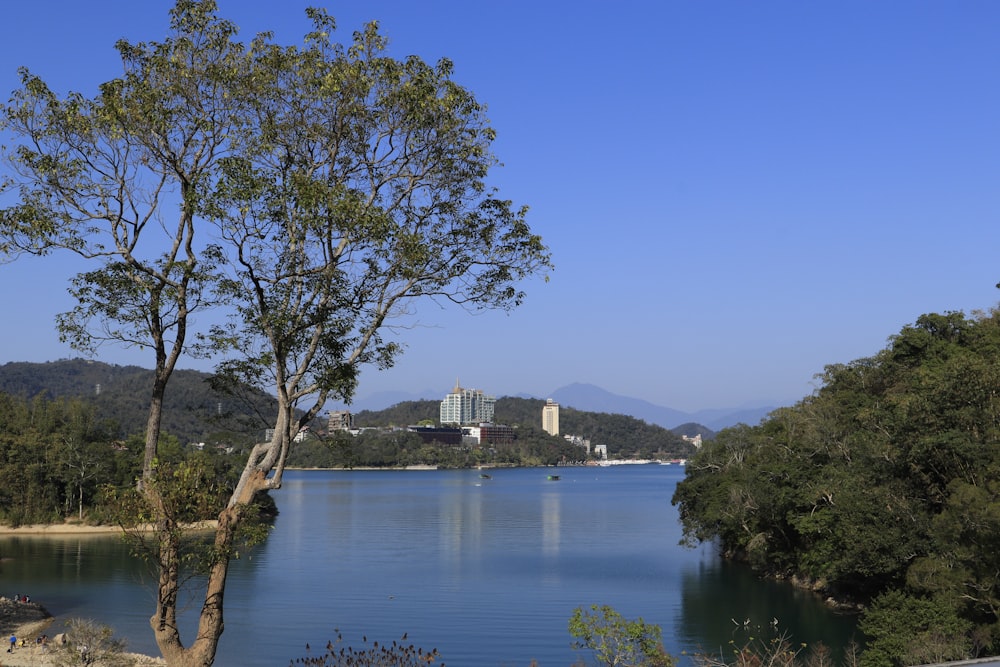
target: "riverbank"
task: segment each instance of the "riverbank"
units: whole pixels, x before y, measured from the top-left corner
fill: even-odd
[[[54,646],[43,649],[35,640],[43,634],[47,634],[51,645],[54,634],[53,629],[61,631],[56,619],[40,604],[33,602],[16,602],[10,598],[0,596],[0,643],[9,646],[9,636],[14,635],[22,645],[7,654],[6,647],[0,650],[0,667],[56,667]],[[97,537],[122,534],[122,527],[114,525],[88,525],[77,523],[24,525],[16,527],[0,525],[0,536],[37,536],[51,538],[78,538],[92,536]],[[133,653],[125,653],[132,660],[131,667],[163,667],[166,663],[162,658]],[[213,530],[217,522],[208,520],[191,527],[197,530]]]
[[[9,647],[9,637],[15,636],[18,644],[8,653],[6,647],[0,654],[0,667],[53,667],[55,663],[52,628],[56,620],[42,605],[35,602],[18,602],[8,597],[0,597],[0,637],[5,645]],[[166,665],[161,658],[129,653],[133,667],[149,667]],[[44,634],[48,635],[50,645],[44,648],[35,641]]]
[[[123,534],[123,529],[118,525],[89,525],[78,523],[59,523],[57,524],[36,524],[13,527],[5,525],[0,525],[0,536],[19,535],[35,535],[56,536],[65,535],[70,536]],[[210,520],[187,526],[191,530],[199,531],[204,530],[215,530],[218,521]],[[152,530],[153,526],[145,526],[141,530]]]

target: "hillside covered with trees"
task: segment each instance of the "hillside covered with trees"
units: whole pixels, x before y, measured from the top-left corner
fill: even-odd
[[[693,451],[691,445],[683,441],[678,433],[626,415],[581,411],[561,405],[560,410],[560,432],[589,439],[594,444],[607,444],[609,457],[649,457],[668,454],[684,457]],[[361,411],[354,416],[356,427],[405,426],[427,420],[438,421],[440,402],[431,400],[403,402],[381,411]],[[497,398],[494,421],[520,429],[540,428],[543,400],[512,397]]]
[[[819,390],[791,407],[778,410],[758,426],[723,430],[688,463],[686,477],[675,493],[686,536],[691,541],[716,541],[728,556],[744,560],[762,574],[802,579],[838,599],[859,604],[865,609],[860,626],[869,639],[862,663],[869,667],[931,663],[1000,654],[1000,310],[968,317],[961,313],[926,314],[892,338],[887,348],[872,357],[826,367]]]
[[[429,400],[403,402],[381,411],[363,411],[355,415],[354,424],[357,429],[367,429],[356,435],[332,432],[325,438],[314,438],[295,445],[289,456],[290,465],[306,467],[391,467],[426,464],[448,467],[464,467],[482,465],[549,465],[581,463],[587,460],[586,450],[561,436],[552,436],[541,429],[541,408],[544,401],[507,397],[496,400],[495,422],[513,427],[516,437],[513,443],[476,447],[461,447],[424,443],[418,435],[404,430],[409,425],[437,421],[440,402]],[[628,416],[586,412],[563,408],[560,412],[560,432],[591,440],[591,445],[606,444],[611,458],[657,458],[666,459],[690,456],[695,448],[673,432]]]
[[[0,365],[0,393],[31,400],[41,397],[57,399],[77,399],[94,407],[96,417],[112,437],[122,439],[144,432],[149,409],[148,395],[153,379],[153,371],[135,366],[121,366],[83,359],[70,359],[43,363],[13,362]],[[186,444],[196,442],[215,444],[240,444],[262,438],[264,430],[274,419],[276,401],[265,393],[244,389],[234,392],[215,388],[210,374],[189,370],[180,370],[175,373],[171,390],[165,396],[162,430]]]
[[[143,439],[141,433],[120,439],[117,424],[97,417],[95,406],[79,399],[64,398],[50,399],[40,393],[31,399],[0,393],[0,523],[14,526],[35,523],[59,523],[68,519],[88,523],[115,523],[122,508],[122,495],[133,489],[142,469]],[[161,437],[159,467],[164,470],[185,470],[184,478],[200,490],[187,498],[193,501],[198,493],[200,505],[190,519],[211,518],[225,502],[224,487],[233,482],[246,456],[244,449],[193,448],[184,446],[176,437],[166,434]]]

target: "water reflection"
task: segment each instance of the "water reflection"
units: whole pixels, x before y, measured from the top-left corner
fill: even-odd
[[[561,497],[559,493],[549,492],[542,495],[542,551],[547,556],[557,556],[560,549],[560,527],[561,517],[560,513],[561,503]]]
[[[856,618],[852,615],[838,615],[833,613],[816,594],[798,589],[784,583],[759,580],[742,566],[714,558],[702,562],[697,568],[684,571],[681,580],[682,613],[678,617],[677,631],[686,642],[705,652],[716,653],[731,651],[733,646],[742,646],[752,638],[765,639],[785,634],[794,644],[805,643],[812,646],[821,643],[832,649],[838,661],[844,647],[856,636]]]
[[[565,624],[576,605],[610,604],[629,618],[639,617],[662,626],[668,651],[717,650],[740,638],[742,623],[765,628],[775,616],[801,641],[822,640],[837,648],[853,632],[854,619],[835,616],[815,598],[780,584],[758,581],[745,570],[719,561],[710,548],[679,548],[680,531],[670,497],[683,471],[660,466],[634,466],[635,470],[567,469],[555,485],[539,470],[501,470],[483,483],[475,471],[401,472],[290,471],[275,497],[281,513],[267,542],[232,565],[226,597],[226,628],[220,647],[220,665],[276,665],[304,655],[304,644],[324,645],[339,627],[353,644],[363,635],[388,643],[406,633],[417,646],[440,648],[446,664],[528,665],[533,658],[543,667],[571,664],[575,658]],[[0,594],[27,593],[60,616],[83,616],[111,624],[139,652],[157,652],[148,626],[153,603],[149,575],[117,537],[64,538],[0,538]],[[197,600],[184,620],[183,636],[192,637]]]

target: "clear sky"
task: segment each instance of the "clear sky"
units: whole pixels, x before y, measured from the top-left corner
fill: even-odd
[[[486,104],[498,137],[493,148],[504,165],[491,178],[504,196],[531,208],[529,221],[551,249],[556,267],[548,283],[527,283],[528,301],[513,313],[476,315],[425,304],[418,328],[403,332],[408,351],[390,372],[366,371],[358,396],[385,390],[420,392],[434,399],[456,382],[500,396],[525,392],[540,396],[577,381],[680,410],[791,403],[810,393],[823,366],[872,355],[922,313],[993,308],[1000,297],[1000,84],[1000,4],[991,0],[795,1],[629,0],[602,2],[423,0],[367,0],[324,5],[338,21],[340,42],[367,21],[377,19],[394,55],[454,60],[456,78]],[[37,0],[8,6],[0,30],[0,88],[5,94],[17,86],[16,67],[26,65],[58,90],[95,94],[97,84],[121,73],[114,41],[159,40],[166,36],[168,0]],[[73,263],[29,260],[0,267],[4,321],[0,361],[43,361],[76,356],[54,333],[53,316],[72,307],[65,290]],[[299,43],[308,26],[303,10],[319,1],[219,0],[221,14],[241,27],[243,38],[271,29],[281,43]],[[153,366],[145,353],[106,348],[101,361]]]

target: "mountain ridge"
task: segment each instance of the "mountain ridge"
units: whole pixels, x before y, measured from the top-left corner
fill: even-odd
[[[33,396],[43,391],[51,395],[90,397],[97,402],[132,403],[142,395],[152,371],[135,366],[121,366],[83,359],[62,360],[51,362],[9,362],[0,366],[0,389],[9,393]],[[694,412],[687,412],[656,404],[644,399],[616,394],[592,384],[575,382],[541,396],[528,393],[520,393],[510,397],[537,400],[552,399],[566,407],[584,411],[626,415],[669,429],[692,423],[699,424],[715,432],[741,423],[756,425],[773,410],[774,406],[705,409]],[[195,438],[217,425],[210,426],[204,421],[216,407],[225,404],[228,409],[248,416],[244,407],[232,405],[232,397],[224,397],[212,392],[208,385],[210,374],[197,371],[178,370],[177,377],[186,384],[185,391],[171,394],[171,399],[182,400],[185,413],[200,412],[202,424],[185,424],[183,436]],[[425,389],[418,393],[395,391],[376,392],[353,402],[349,408],[352,412],[363,410],[379,411],[405,401],[418,400],[440,400],[450,391],[451,387],[440,391]],[[125,431],[141,430],[142,423],[123,419]],[[337,409],[336,404],[330,403],[330,409]],[[267,424],[258,424],[257,428],[263,429]]]
[[[550,398],[564,406],[586,411],[621,414],[633,417],[670,429],[689,423],[696,423],[715,431],[742,423],[755,426],[778,406],[715,408],[689,412],[658,405],[644,399],[615,394],[593,384],[575,382],[559,388],[543,396],[520,392],[511,397],[544,400]],[[428,389],[418,393],[399,391],[387,391],[375,392],[357,400],[348,407],[353,411],[364,410],[378,411],[404,401],[423,400],[441,400],[450,390],[441,390],[435,397],[433,390]]]

